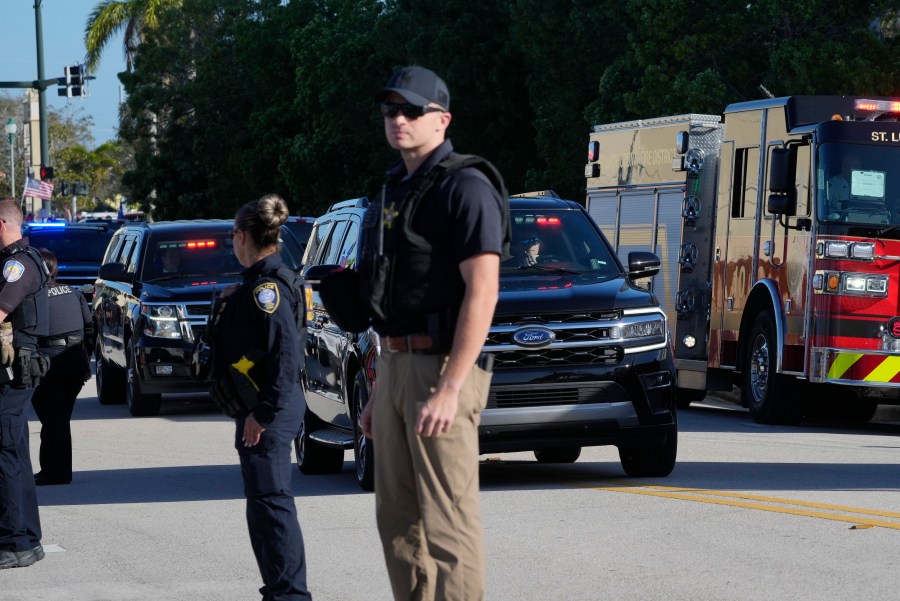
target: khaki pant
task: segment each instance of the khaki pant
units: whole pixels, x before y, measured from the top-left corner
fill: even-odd
[[[438,379],[447,359],[446,355],[430,355],[385,351],[378,358],[376,390],[372,424],[375,454],[376,517],[394,597],[398,601],[480,601],[484,596],[485,569],[483,530],[479,510],[478,426],[481,412],[486,403],[491,374],[474,366],[461,389],[457,414],[450,431],[436,438],[421,438],[414,433],[418,412]]]

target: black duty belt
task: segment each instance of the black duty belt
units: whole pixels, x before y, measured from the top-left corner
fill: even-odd
[[[66,346],[64,347],[73,346],[82,342],[82,338],[73,336],[64,336],[57,338],[44,338],[39,340],[39,347]]]

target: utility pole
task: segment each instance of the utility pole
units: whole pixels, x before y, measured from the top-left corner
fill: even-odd
[[[51,166],[49,153],[47,115],[46,96],[46,85],[43,84],[44,80],[44,62],[42,36],[42,17],[41,10],[42,0],[35,0],[34,8],[35,12],[36,41],[37,53],[37,81],[41,84],[38,88],[39,92],[39,118],[40,136],[41,166]],[[56,84],[56,79],[52,81]]]

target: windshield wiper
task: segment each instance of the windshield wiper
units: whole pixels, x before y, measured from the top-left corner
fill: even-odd
[[[564,268],[538,264],[532,265],[521,265],[516,268],[519,270],[534,270],[545,271],[555,273],[560,273],[578,275],[582,274],[584,272]]]
[[[190,278],[213,277],[221,277],[224,275],[233,275],[231,274],[220,274],[198,273],[175,273],[167,275],[145,280],[146,283],[150,283],[170,280],[180,278]]]

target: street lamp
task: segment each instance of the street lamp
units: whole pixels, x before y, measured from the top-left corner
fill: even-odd
[[[17,126],[13,118],[9,118],[5,128],[5,130],[8,136],[10,147],[10,173],[11,191],[10,196],[14,197],[16,196],[15,185],[15,171],[14,162],[15,138],[17,131]]]

